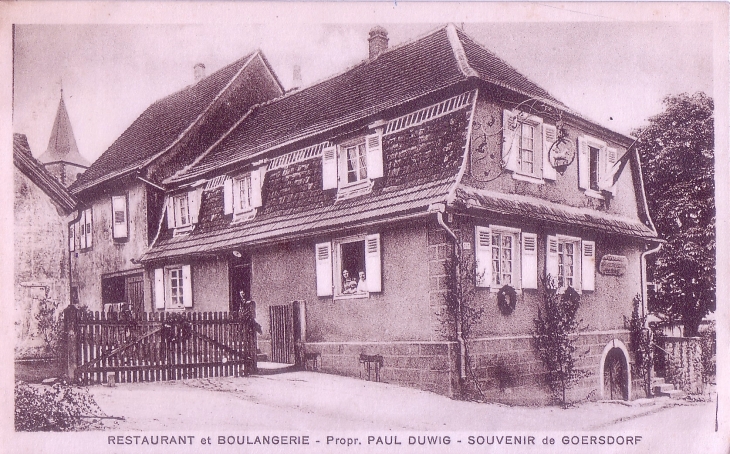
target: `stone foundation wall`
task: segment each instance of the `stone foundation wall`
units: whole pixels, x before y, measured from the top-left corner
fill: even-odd
[[[676,387],[689,394],[703,394],[704,388],[702,374],[702,356],[701,339],[698,337],[663,337],[662,347],[666,353],[665,362],[666,366],[665,377],[667,382],[675,384]]]
[[[304,343],[306,353],[319,353],[319,371],[358,378],[367,379],[367,371],[359,359],[361,354],[370,355],[382,355],[383,365],[380,371],[380,381],[425,390],[456,398],[458,387],[457,363],[458,349],[454,342],[415,342],[385,342],[341,343],[334,342]],[[371,371],[371,381],[376,379]]]

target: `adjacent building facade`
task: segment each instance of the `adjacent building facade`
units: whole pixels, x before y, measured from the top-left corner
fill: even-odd
[[[285,93],[259,52],[150,107],[71,188],[85,207],[72,227],[72,287],[77,285],[81,303],[98,310],[109,304],[127,304],[132,311],[229,311],[251,298],[257,305],[257,318],[263,329],[258,348],[272,359],[293,348],[291,334],[281,327],[280,310],[298,301],[294,316],[301,335],[294,342],[300,351],[316,357],[321,371],[356,376],[363,375],[363,358],[382,357],[380,379],[454,396],[469,392],[463,384],[477,382],[489,400],[523,402],[545,400],[540,381],[542,368],[531,346],[531,332],[547,282],[580,293],[579,316],[586,326],[579,338],[580,366],[592,373],[575,391],[576,397],[631,397],[630,355],[624,318],[630,315],[634,296],[643,293],[641,255],[657,238],[645,204],[638,156],[631,147],[632,139],[587,121],[451,24],[411,42],[389,49],[386,30],[377,27],[370,32],[370,57],[358,65],[313,86]],[[482,314],[467,328],[455,322],[447,301],[455,282],[447,270],[457,260],[468,271],[468,286],[475,288],[469,304]],[[228,80],[211,100],[198,103],[187,92],[215,80]],[[169,140],[159,139],[160,130],[171,130]],[[190,112],[184,121],[175,113]]]

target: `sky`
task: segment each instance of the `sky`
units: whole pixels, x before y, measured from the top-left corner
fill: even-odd
[[[13,58],[13,132],[26,134],[35,157],[45,152],[62,90],[80,153],[93,162],[151,103],[193,83],[193,65],[204,62],[207,75],[257,49],[261,49],[286,89],[291,88],[294,65],[301,65],[303,87],[336,74],[368,57],[367,33],[376,23],[348,24],[263,24],[133,25],[16,25]],[[669,94],[702,91],[713,94],[713,26],[700,22],[623,22],[590,20],[575,22],[533,22],[457,23],[472,37],[578,113],[625,135],[662,110],[662,99]],[[386,24],[391,46],[420,37],[440,26],[436,23]]]

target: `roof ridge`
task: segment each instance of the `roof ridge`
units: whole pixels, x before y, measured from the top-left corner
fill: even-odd
[[[446,27],[447,36],[455,57],[458,66],[462,73],[467,77],[479,77],[478,73],[471,67],[455,27],[453,23],[449,23]]]

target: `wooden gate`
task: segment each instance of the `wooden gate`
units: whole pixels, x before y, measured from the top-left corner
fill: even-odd
[[[107,382],[112,376],[116,382],[153,381],[250,374],[256,370],[256,332],[260,330],[249,310],[232,313],[214,312],[158,313],[127,314],[82,312],[70,305],[64,312],[69,377],[84,384]]]
[[[271,362],[291,364],[294,364],[294,326],[292,313],[293,313],[291,304],[270,306],[269,310],[270,320],[271,348],[272,353],[271,358]]]
[[[140,273],[139,275],[131,276],[126,279],[126,294],[127,302],[131,311],[132,312],[140,317],[144,310],[144,282],[143,277]]]

